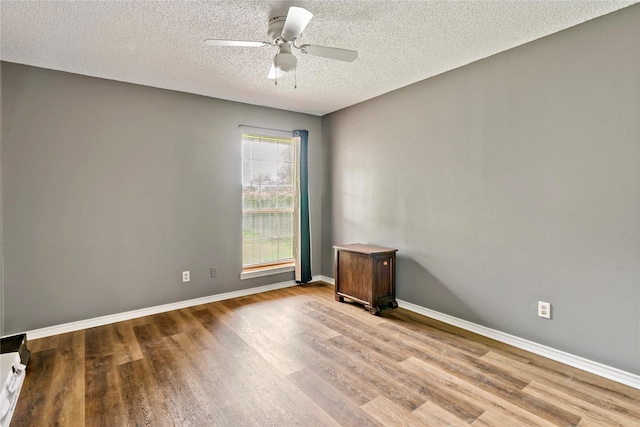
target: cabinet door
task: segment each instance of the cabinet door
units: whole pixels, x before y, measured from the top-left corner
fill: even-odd
[[[341,250],[338,254],[338,283],[337,291],[365,302],[371,302],[372,277],[369,257],[361,254]]]
[[[389,296],[393,296],[393,274],[394,268],[393,261],[393,257],[387,255],[385,256],[377,257],[374,261],[374,275],[376,282],[375,298],[380,299]]]

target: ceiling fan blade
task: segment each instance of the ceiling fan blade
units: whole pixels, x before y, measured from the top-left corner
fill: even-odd
[[[294,41],[299,37],[313,17],[312,13],[303,8],[297,7],[290,7],[287,16],[282,33],[285,38],[290,41]]]
[[[315,56],[323,57],[342,61],[351,62],[355,60],[358,55],[358,51],[337,48],[305,44],[300,47],[300,49],[303,53]]]
[[[268,79],[272,79],[272,80],[277,78],[276,72],[277,72],[276,68],[274,63],[272,61],[271,67],[268,74]]]
[[[227,40],[211,39],[207,39],[203,41],[206,45],[213,46],[238,47],[257,47],[270,46],[270,44],[265,42],[251,41],[243,41]]]

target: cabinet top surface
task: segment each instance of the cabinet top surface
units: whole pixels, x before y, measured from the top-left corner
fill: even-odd
[[[334,246],[334,249],[339,250],[343,250],[361,253],[368,254],[372,254],[393,252],[397,252],[397,249],[382,247],[378,246],[356,243],[355,244],[337,245]]]

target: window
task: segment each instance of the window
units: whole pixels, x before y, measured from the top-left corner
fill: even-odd
[[[292,265],[294,261],[294,151],[293,138],[283,138],[260,135],[242,134],[242,171],[243,257],[243,272],[262,268]]]

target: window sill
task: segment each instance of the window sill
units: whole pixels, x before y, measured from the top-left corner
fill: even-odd
[[[284,273],[291,272],[295,270],[295,264],[287,264],[279,266],[271,267],[267,267],[253,270],[241,273],[240,278],[242,280],[272,275]]]

